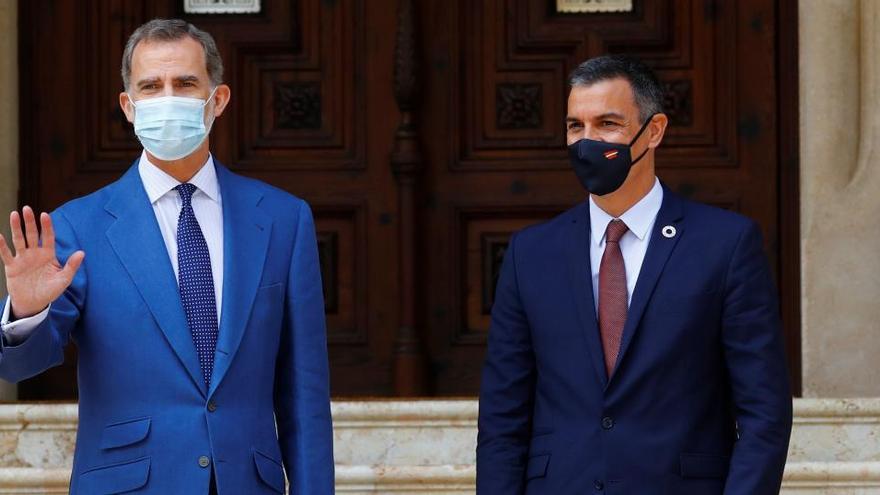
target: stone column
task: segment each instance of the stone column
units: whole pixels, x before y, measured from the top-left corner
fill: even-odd
[[[880,3],[875,0],[801,0],[799,5],[801,189],[803,352],[803,392],[806,397],[867,397],[880,395],[880,232]]]
[[[18,170],[18,147],[19,143],[18,126],[18,53],[17,32],[18,24],[16,0],[0,0],[0,231],[8,238],[8,230],[7,213],[17,207],[17,193],[19,185]],[[16,386],[0,380],[0,400],[16,400]],[[0,295],[5,296],[5,277],[0,275]]]

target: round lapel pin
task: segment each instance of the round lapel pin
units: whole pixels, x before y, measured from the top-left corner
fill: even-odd
[[[675,227],[671,225],[667,225],[662,228],[661,232],[664,237],[668,238],[672,238],[676,235],[677,231]]]

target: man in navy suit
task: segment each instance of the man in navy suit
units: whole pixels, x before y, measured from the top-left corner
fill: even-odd
[[[79,425],[69,492],[82,495],[121,493],[250,495],[285,492],[285,473],[292,494],[332,495],[334,475],[324,309],[313,218],[306,202],[269,185],[233,174],[210,155],[208,134],[215,118],[220,117],[230,98],[230,88],[222,83],[223,65],[212,36],[183,21],[156,19],[135,30],[123,54],[120,104],[145,150],[119,181],[37,218],[31,207],[11,214],[13,249],[0,237],[0,249],[9,295],[3,305],[0,378],[19,382],[63,361],[63,347],[72,340],[78,348]]]
[[[497,288],[480,396],[476,491],[481,495],[548,494],[721,495],[767,495],[779,492],[791,428],[792,407],[775,292],[757,224],[741,215],[688,201],[665,188],[655,176],[654,159],[668,122],[662,111],[662,92],[653,73],[637,60],[616,55],[590,59],[571,73],[566,130],[571,164],[590,198],[552,220],[516,233],[510,241]]]

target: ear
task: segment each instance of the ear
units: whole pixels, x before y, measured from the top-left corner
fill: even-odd
[[[119,95],[119,103],[120,107],[125,115],[128,122],[134,124],[134,108],[131,102],[130,98],[126,92],[121,92]]]
[[[228,85],[222,84],[217,87],[213,97],[214,109],[215,118],[220,117],[231,99],[231,90]]]
[[[663,112],[658,114],[654,115],[646,131],[650,137],[648,144],[649,149],[657,148],[660,144],[665,134],[668,123],[668,118]]]

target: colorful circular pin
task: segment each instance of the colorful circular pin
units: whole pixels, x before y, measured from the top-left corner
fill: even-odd
[[[675,227],[671,225],[666,225],[668,226],[663,227],[661,231],[662,235],[667,238],[672,238],[676,235],[677,231]]]

